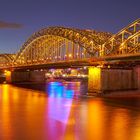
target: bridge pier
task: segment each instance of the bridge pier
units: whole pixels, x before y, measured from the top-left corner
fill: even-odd
[[[108,91],[126,90],[137,89],[138,87],[138,81],[140,84],[140,78],[140,76],[138,80],[138,76],[137,73],[135,69],[111,69],[105,68],[89,67],[88,82],[88,90],[89,94],[93,94],[98,95],[106,93]],[[137,71],[139,71],[139,77],[140,75],[140,66]],[[140,85],[139,83],[139,87]]]
[[[139,91],[140,89],[140,65],[139,65],[135,67],[135,72],[137,76],[137,84]]]
[[[6,82],[9,83],[11,83],[11,71],[5,70],[4,73]]]
[[[45,82],[45,71],[30,71],[29,80],[31,82]]]
[[[27,71],[13,71],[11,74],[11,83],[15,83],[24,82],[29,82],[30,78],[30,73]]]
[[[43,71],[15,71],[11,72],[11,81],[9,82],[13,83],[26,82],[44,82],[45,80],[45,72]],[[7,77],[6,80],[7,82]]]

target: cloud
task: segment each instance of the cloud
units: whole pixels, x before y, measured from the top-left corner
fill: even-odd
[[[18,28],[22,28],[22,25],[17,23],[12,23],[1,21],[0,22],[0,29],[11,28],[11,29],[14,28],[12,29]]]

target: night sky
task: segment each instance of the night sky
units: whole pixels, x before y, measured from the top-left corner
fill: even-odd
[[[101,31],[106,31],[110,32],[115,33],[128,24],[140,17],[140,0],[0,0],[0,53],[16,53],[22,45],[27,39],[33,33],[37,31],[42,28],[52,26],[58,26],[75,27],[85,29],[93,29]]]

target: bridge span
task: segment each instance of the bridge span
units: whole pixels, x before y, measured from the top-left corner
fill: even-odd
[[[93,30],[86,30],[73,28],[59,27],[50,27],[42,29],[32,35],[21,47],[19,51],[15,54],[0,54],[0,70],[4,72],[4,70],[8,81],[10,82],[23,80],[23,72],[26,76],[28,75],[32,75],[33,71],[38,70],[54,69],[79,68],[84,67],[88,67],[88,87],[89,91],[94,92],[100,92],[110,90],[135,89],[140,88],[140,25],[140,19],[138,19],[125,27],[117,33],[113,34],[106,32],[101,32]],[[39,72],[36,74],[34,74],[39,76]],[[40,76],[42,73],[40,71]]]

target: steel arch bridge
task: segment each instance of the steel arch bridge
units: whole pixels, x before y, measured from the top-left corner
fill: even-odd
[[[0,54],[0,67],[8,67],[12,66],[13,62],[14,58],[15,60],[15,55],[13,54]]]
[[[14,61],[14,64],[22,65],[31,64],[39,64],[51,62],[60,62],[64,61],[81,59],[88,58],[92,57],[93,55],[97,57],[99,56],[99,53],[100,45],[104,43],[106,39],[109,39],[110,35],[109,33],[99,32],[93,31],[91,32],[87,30],[81,30],[72,28],[56,27],[50,27],[40,30],[40,31],[33,34],[25,43],[18,52]]]
[[[0,68],[7,67],[30,66],[44,64],[57,63],[61,62],[65,63],[69,61],[76,61],[94,59],[92,58],[97,59],[107,57],[116,57],[124,55],[127,55],[129,58],[129,55],[139,55],[140,57],[140,19],[138,19],[118,32],[117,34],[113,35],[111,33],[103,32],[98,32],[94,30],[84,30],[73,28],[57,27],[53,27],[45,28],[39,31],[34,33],[23,45],[19,51],[15,55],[5,54],[1,54],[0,57]]]

